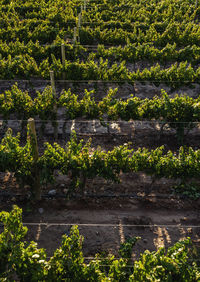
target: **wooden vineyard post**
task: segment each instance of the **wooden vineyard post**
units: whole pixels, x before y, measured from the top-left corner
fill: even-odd
[[[58,125],[56,120],[57,116],[57,105],[56,101],[57,101],[56,93],[55,82],[54,75],[54,71],[50,71],[50,77],[52,90],[55,102],[54,103],[54,119],[53,123],[54,129],[54,137],[56,141],[58,138]]]
[[[62,61],[63,69],[65,69],[65,59],[66,61],[65,54],[65,47],[64,43],[62,44],[61,45],[61,51]],[[63,72],[63,80],[65,80],[65,72]]]
[[[50,75],[51,85],[53,93],[54,96],[56,92],[55,84],[54,73],[54,71],[50,71]]]
[[[82,17],[82,13],[79,13],[78,16],[78,33],[77,31],[78,39],[79,44],[80,42],[80,35],[81,25]]]
[[[81,13],[79,13],[78,18],[78,29],[80,29],[81,25],[81,17],[82,17]]]
[[[6,130],[8,124],[8,120],[6,117],[6,120],[3,120],[2,125],[3,130]],[[4,98],[6,105],[7,103],[7,96],[5,90],[4,92]]]
[[[81,25],[82,15],[83,14],[79,13],[78,18],[78,41],[80,44],[80,33]]]
[[[35,127],[35,122],[33,118],[29,118],[28,120],[29,130],[29,135],[30,143],[32,151],[33,161],[33,172],[32,170],[33,178],[33,185],[32,183],[34,199],[38,201],[41,200],[41,193],[40,176],[39,169],[37,164],[39,157],[37,139]]]
[[[77,29],[78,28],[74,27],[74,33],[73,44],[75,47],[76,43],[76,39],[77,33]]]

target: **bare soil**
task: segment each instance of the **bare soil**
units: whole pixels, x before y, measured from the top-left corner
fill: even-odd
[[[132,256],[134,259],[139,257],[140,253],[147,249],[151,251],[156,250],[160,247],[168,247],[179,240],[190,236],[195,244],[200,247],[200,216],[199,212],[200,200],[193,201],[188,199],[181,199],[170,194],[169,189],[170,183],[163,179],[155,186],[150,194],[146,196],[144,188],[149,186],[150,178],[142,174],[137,175],[123,175],[123,180],[121,184],[110,184],[104,183],[101,178],[94,181],[88,182],[86,190],[90,192],[95,197],[89,197],[88,194],[82,199],[78,192],[75,199],[68,200],[60,198],[47,197],[36,204],[31,203],[22,197],[1,197],[0,210],[10,210],[13,204],[16,204],[23,208],[23,223],[29,223],[28,232],[26,240],[30,241],[35,240],[38,244],[38,246],[46,249],[48,256],[52,255],[56,248],[60,246],[63,234],[68,235],[72,224],[79,225],[80,234],[84,236],[83,252],[85,257],[89,260],[97,253],[105,252],[115,254],[118,258],[118,251],[120,244],[130,237],[140,236],[141,238],[134,248]],[[57,196],[65,186],[59,187],[57,183],[57,187],[48,187],[57,189]],[[127,195],[127,197],[121,197],[122,194]],[[40,214],[40,208],[44,210]],[[30,223],[37,223],[32,226]],[[64,181],[60,178],[60,183]]]
[[[139,254],[147,249],[151,251],[156,250],[160,247],[168,247],[177,241],[190,236],[196,245],[200,246],[200,218],[198,210],[190,210],[178,207],[172,205],[167,208],[157,208],[152,202],[144,203],[132,200],[126,201],[82,201],[71,201],[69,204],[62,201],[52,200],[43,202],[37,207],[44,207],[44,213],[41,215],[36,207],[31,213],[24,216],[24,222],[35,222],[41,223],[35,226],[28,225],[29,230],[26,239],[29,241],[33,240],[37,242],[39,247],[46,248],[49,257],[60,246],[62,235],[69,234],[71,224],[87,224],[79,226],[80,234],[84,236],[83,252],[85,257],[92,257],[98,252],[112,253],[118,256],[117,252],[120,245],[125,240],[130,237],[136,236],[140,236],[141,240],[135,246],[133,252],[133,258],[138,258]],[[62,224],[68,224],[70,225],[51,225],[51,223]],[[43,222],[46,225],[41,225]]]

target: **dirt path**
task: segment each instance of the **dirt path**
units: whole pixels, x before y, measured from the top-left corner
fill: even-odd
[[[93,257],[95,253],[104,251],[118,256],[117,251],[121,243],[129,237],[140,236],[141,240],[135,246],[133,252],[133,258],[137,258],[139,254],[147,249],[151,251],[155,250],[159,247],[163,246],[168,247],[180,239],[191,237],[196,245],[200,245],[200,215],[198,210],[191,210],[177,209],[171,206],[167,209],[154,208],[153,204],[146,207],[144,203],[128,205],[124,205],[118,202],[118,209],[116,203],[110,210],[108,201],[102,209],[101,203],[95,207],[86,202],[72,202],[67,204],[55,202],[44,203],[40,205],[44,210],[42,214],[39,213],[37,207],[31,214],[24,217],[24,222],[35,223],[41,223],[34,225],[28,225],[29,231],[27,237],[28,240],[33,240],[38,242],[39,247],[45,248],[49,256],[52,255],[54,250],[60,245],[62,235],[69,234],[70,224],[75,224],[79,225],[80,234],[85,238],[83,247],[84,256],[89,257]],[[112,207],[112,199],[110,204]]]

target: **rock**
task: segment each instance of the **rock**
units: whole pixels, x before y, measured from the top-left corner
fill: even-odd
[[[143,239],[143,242],[146,243],[149,241],[147,239]]]
[[[65,184],[61,184],[60,186],[61,188],[65,188]]]
[[[32,195],[31,192],[28,191],[27,195],[27,199],[30,199]]]
[[[66,189],[63,189],[63,193],[66,194],[68,193],[68,189],[64,188]]]
[[[56,190],[54,188],[52,191],[51,189],[48,193],[49,196],[52,196],[56,195]]]
[[[38,210],[40,214],[43,214],[44,213],[44,209],[43,208],[39,208]]]

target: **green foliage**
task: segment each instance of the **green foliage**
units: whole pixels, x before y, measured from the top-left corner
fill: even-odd
[[[133,273],[130,277],[130,281],[189,281],[199,281],[199,274],[197,270],[197,266],[193,262],[193,267],[186,267],[187,262],[188,258],[188,250],[190,243],[191,245],[191,241],[189,238],[184,241],[176,243],[173,247],[169,248],[165,255],[165,248],[160,248],[157,252],[153,252],[145,251],[141,256],[140,260],[134,264],[134,269]]]
[[[13,171],[14,172],[16,177],[20,184],[23,183],[25,184],[32,183],[32,176],[31,174],[33,163],[32,149],[31,149],[29,140],[27,140],[27,142],[25,146],[20,146],[20,136],[19,134],[15,137],[12,136],[12,132],[9,128],[5,136],[1,141],[0,148],[0,170],[3,172],[9,171]]]
[[[62,71],[66,73],[66,79],[82,80],[86,79],[95,80],[128,80],[132,79],[145,80],[149,78],[156,81],[167,80],[172,87],[181,85],[185,81],[194,82],[199,80],[199,70],[189,68],[185,69],[185,60],[196,66],[199,62],[199,56],[200,52],[199,43],[200,30],[199,25],[199,7],[195,7],[195,3],[188,0],[181,1],[167,0],[164,4],[155,0],[147,2],[134,0],[125,4],[124,1],[107,1],[95,3],[86,3],[90,7],[82,12],[82,23],[79,31],[80,43],[75,46],[71,44],[74,34],[74,27],[77,26],[78,18],[83,2],[79,0],[75,1],[35,1],[30,0],[22,1],[18,0],[13,2],[7,1],[1,1],[0,10],[0,57],[1,79],[40,77],[49,79],[49,70],[55,70],[57,78],[61,78]],[[143,60],[165,64],[167,62],[184,62],[179,66],[173,65],[169,68],[161,71],[159,66],[136,73],[130,73],[125,65],[125,60],[131,62]],[[88,50],[80,44],[99,44],[97,52],[93,52],[88,56]],[[66,58],[65,67],[61,63],[61,52],[60,47],[63,42],[65,44]],[[107,59],[118,62],[111,65],[102,59]],[[106,45],[116,45],[107,49]],[[175,79],[180,83],[174,84]]]
[[[41,77],[45,79],[49,79],[49,71],[54,70],[57,79],[62,79],[62,73],[66,73],[66,80],[85,80],[122,81],[147,81],[155,83],[157,85],[164,82],[173,88],[179,87],[183,85],[188,85],[199,81],[200,69],[193,66],[186,61],[172,64],[170,67],[162,69],[162,66],[158,63],[154,66],[140,70],[130,72],[127,67],[125,61],[118,63],[114,63],[110,65],[107,59],[104,61],[101,57],[98,62],[97,62],[92,59],[88,58],[88,60],[81,63],[79,59],[73,62],[66,60],[65,66],[62,65],[60,59],[57,59],[52,55],[53,60],[51,64],[48,58],[43,60],[39,65],[36,63],[35,59],[28,55],[24,56],[20,55],[13,58],[9,55],[8,59],[0,61],[1,72],[0,77],[2,79],[24,78],[29,78],[34,76]]]
[[[43,120],[50,120],[55,119],[55,114],[54,107],[56,103],[55,97],[53,94],[52,88],[49,86],[48,85],[42,93],[41,94],[38,90],[37,95],[33,102],[33,108],[36,115],[39,115],[40,119]]]
[[[6,212],[1,212],[0,215],[0,221],[5,225],[4,230],[0,235],[0,268],[1,278],[5,278],[13,272],[12,268],[13,260],[15,260],[16,252],[16,251],[19,247],[20,249],[21,241],[23,241],[25,236],[27,232],[27,228],[23,227],[22,220],[22,211],[18,208],[14,208],[10,213]]]
[[[174,186],[173,188],[175,193],[193,200],[197,200],[200,196],[200,188],[199,184],[193,183],[188,184],[186,183],[182,183],[182,184]]]
[[[33,172],[36,165],[40,172],[40,183],[48,183],[54,181],[54,171],[57,170],[61,173],[70,177],[71,181],[69,193],[73,193],[78,188],[84,190],[87,179],[92,179],[98,176],[111,181],[116,182],[120,181],[119,175],[122,173],[133,172],[143,172],[149,175],[159,178],[164,177],[176,179],[180,178],[183,182],[190,178],[199,178],[200,172],[200,150],[193,150],[191,147],[187,148],[181,147],[177,153],[170,151],[164,154],[164,146],[156,148],[155,150],[149,150],[145,148],[139,148],[138,150],[130,149],[128,145],[116,146],[113,150],[106,152],[99,148],[92,150],[90,139],[84,146],[83,140],[78,141],[75,132],[72,136],[70,141],[66,144],[65,149],[56,143],[52,145],[46,142],[44,152],[40,156],[37,163],[34,162],[33,153],[29,137],[25,146],[20,146],[20,140],[19,136],[13,137],[10,129],[0,143],[0,171],[4,172],[8,171],[13,172],[16,177],[18,182],[23,185],[25,184],[31,186],[34,182],[34,176]]]
[[[15,206],[11,212],[0,212],[0,221],[4,226],[4,230],[0,235],[0,277],[1,281],[59,281],[97,281],[101,282],[110,281],[188,281],[198,281],[200,278],[200,271],[192,256],[192,250],[191,239],[188,238],[183,241],[180,241],[166,251],[162,247],[156,252],[145,251],[138,261],[132,262],[126,258],[116,259],[111,255],[104,257],[97,255],[94,260],[87,264],[85,263],[82,250],[83,238],[80,234],[77,226],[72,227],[69,235],[63,235],[61,245],[54,253],[48,261],[45,249],[38,249],[35,242],[25,242],[25,236],[27,232],[27,228],[22,225],[22,210]],[[122,254],[127,254],[137,240],[135,236],[125,247],[124,243]]]
[[[176,95],[175,98],[170,98],[164,90],[160,91],[162,95],[160,99],[156,96],[151,99],[141,99],[136,97],[132,97],[125,100],[123,99],[116,99],[115,96],[117,92],[117,89],[110,89],[105,97],[100,101],[97,104],[94,97],[94,91],[85,91],[82,99],[79,99],[79,95],[72,93],[70,88],[68,91],[62,91],[59,98],[55,98],[51,87],[47,86],[41,94],[38,90],[36,96],[33,100],[27,91],[22,92],[15,83],[9,91],[7,90],[4,94],[0,94],[0,112],[6,121],[13,113],[17,114],[17,117],[24,120],[31,116],[38,116],[44,124],[46,120],[56,120],[57,113],[55,109],[61,108],[65,110],[65,116],[66,120],[77,119],[75,118],[83,117],[89,119],[99,119],[104,124],[103,119],[114,120],[118,120],[119,119],[127,121],[132,120],[142,120],[146,119],[151,120],[156,120],[168,125],[176,130],[177,138],[180,144],[183,144],[183,139],[187,132],[196,126],[195,122],[200,122],[200,98],[195,99],[185,95]]]
[[[122,258],[131,258],[132,254],[132,250],[134,245],[135,245],[137,241],[141,239],[141,237],[134,237],[127,239],[125,242],[120,245],[119,254]]]

